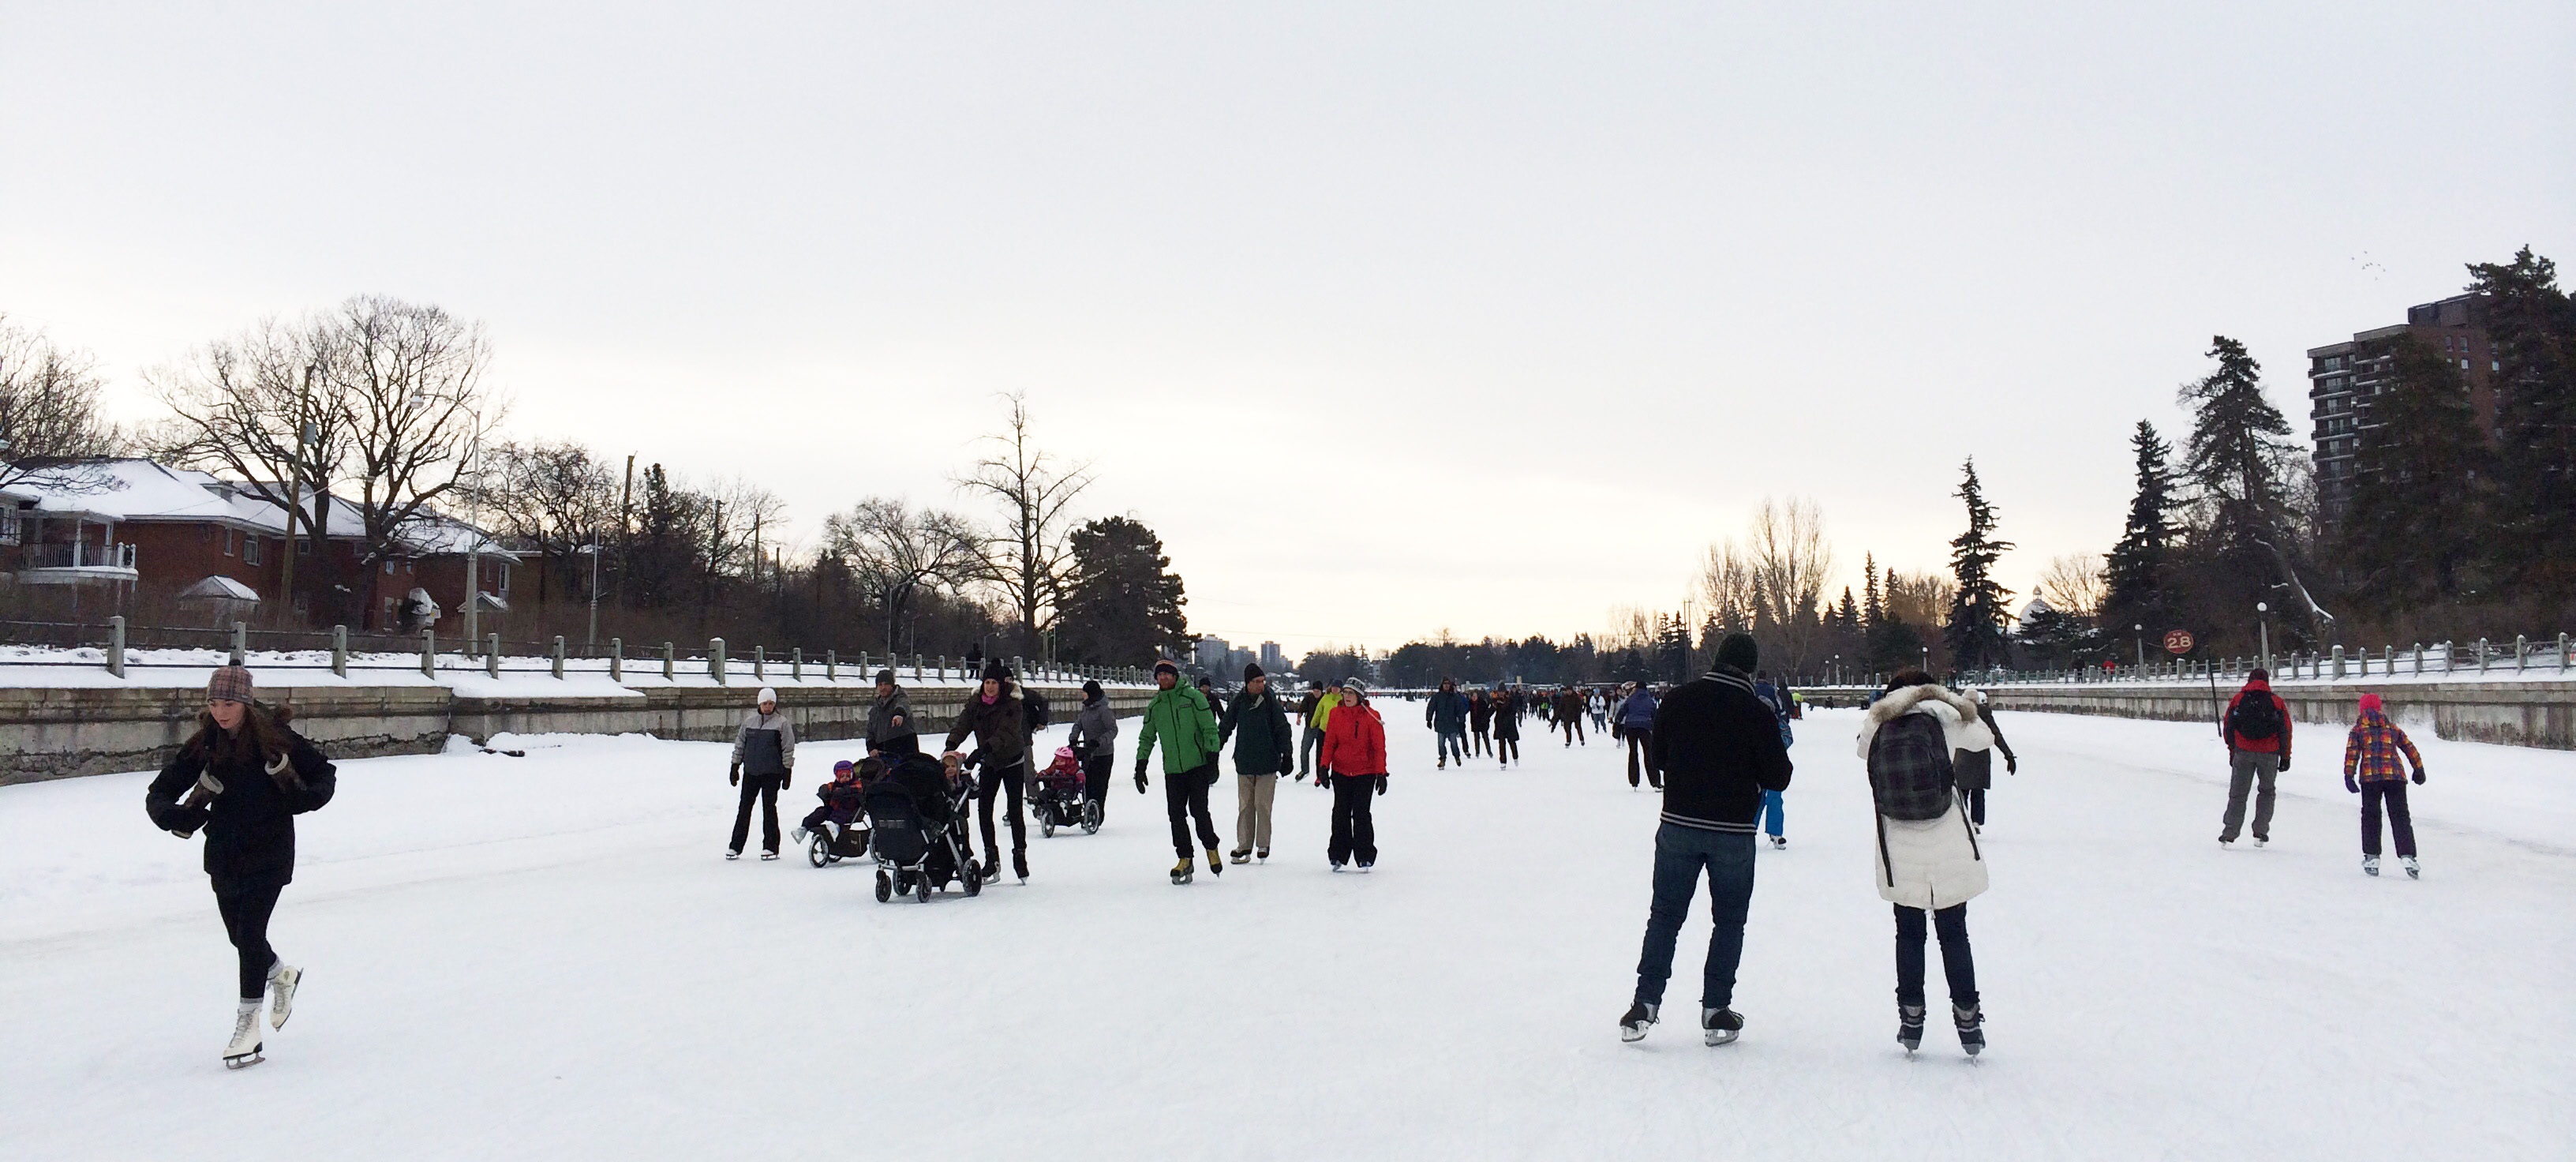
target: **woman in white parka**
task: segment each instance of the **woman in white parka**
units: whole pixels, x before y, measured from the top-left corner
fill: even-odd
[[[1994,744],[1972,701],[1937,684],[1920,670],[1898,673],[1867,710],[1858,739],[1857,752],[1867,763],[1877,814],[1873,872],[1881,897],[1894,905],[1901,1045],[1910,1053],[1919,1047],[1925,1018],[1925,945],[1928,928],[1938,936],[1957,1029],[1963,1049],[1972,1056],[1984,1048],[1982,1017],[1965,919],[1966,902],[1987,890],[1988,874],[1979,844],[1954,785],[1950,755],[1960,751],[1984,751]]]

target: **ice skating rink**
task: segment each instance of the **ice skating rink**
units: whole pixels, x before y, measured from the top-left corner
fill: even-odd
[[[1136,795],[1123,757],[1104,832],[1030,840],[1034,880],[925,904],[873,902],[867,867],[721,861],[732,808],[722,746],[622,738],[523,738],[524,759],[475,753],[343,762],[337,802],[302,821],[300,866],[271,935],[308,974],[293,1020],[250,1071],[224,1071],[233,963],[191,843],[150,827],[137,773],[0,789],[0,1159],[39,1160],[869,1157],[1181,1159],[1954,1158],[2566,1159],[2575,1140],[2576,754],[2439,742],[2414,725],[2432,780],[2414,791],[2425,879],[2359,872],[2355,798],[2340,786],[2341,730],[2303,725],[2268,851],[2217,847],[2225,765],[2209,726],[2008,714],[2022,772],[1997,779],[1984,841],[1995,887],[1969,909],[1992,1048],[1972,1065],[1937,1019],[1916,1061],[1895,1046],[1890,914],[1871,889],[1871,820],[1849,712],[1815,712],[1799,725],[1786,852],[1763,851],[1736,1005],[1748,1022],[1740,1044],[1703,1049],[1693,1028],[1705,900],[1684,936],[1667,1022],[1638,1046],[1618,1042],[1646,908],[1656,797],[1629,789],[1609,739],[1569,751],[1530,724],[1526,768],[1435,771],[1420,704],[1386,700],[1394,789],[1377,803],[1383,858],[1373,875],[1331,874],[1323,857],[1328,795],[1284,784],[1273,859],[1175,889],[1161,794]],[[807,743],[781,814],[793,825],[844,743]],[[1232,774],[1214,796],[1230,844]]]

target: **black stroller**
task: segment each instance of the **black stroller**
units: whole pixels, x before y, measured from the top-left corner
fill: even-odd
[[[1058,828],[1081,827],[1085,834],[1096,834],[1101,825],[1100,803],[1087,797],[1085,776],[1071,748],[1058,748],[1050,766],[1038,774],[1030,800],[1030,806],[1044,837],[1051,838]]]
[[[891,771],[868,786],[864,802],[872,833],[871,845],[877,861],[876,900],[886,903],[899,894],[912,894],[923,904],[953,881],[961,881],[966,896],[980,895],[981,871],[969,856],[970,847],[966,830],[973,783],[963,780],[951,784],[938,758],[916,755],[903,758]]]

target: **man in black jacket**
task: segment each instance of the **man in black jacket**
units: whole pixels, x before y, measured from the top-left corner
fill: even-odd
[[[1712,672],[1674,689],[1657,707],[1650,736],[1650,766],[1664,772],[1662,824],[1657,834],[1652,903],[1640,961],[1634,1002],[1621,1022],[1622,1040],[1637,1041],[1656,1022],[1676,943],[1703,870],[1711,883],[1713,930],[1704,971],[1702,1028],[1706,1045],[1728,1044],[1740,1033],[1743,1019],[1730,1008],[1754,878],[1755,830],[1764,790],[1786,790],[1792,770],[1773,710],[1757,698],[1749,675],[1758,664],[1758,649],[1751,636],[1736,632],[1722,640]]]

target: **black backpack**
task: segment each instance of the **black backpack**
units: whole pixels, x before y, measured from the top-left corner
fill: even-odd
[[[2246,696],[2241,696],[2230,709],[2227,718],[2227,726],[2232,736],[2254,741],[2269,740],[2279,736],[2284,722],[2279,705],[2271,694],[2259,691],[2248,691]]]
[[[1955,775],[1943,724],[1932,715],[1905,713],[1880,727],[1871,740],[1867,769],[1878,813],[1893,820],[1919,821],[1938,819],[1951,808]]]
[[[1033,688],[1023,686],[1021,693],[1027,731],[1032,737],[1051,724],[1051,707],[1045,696]]]

